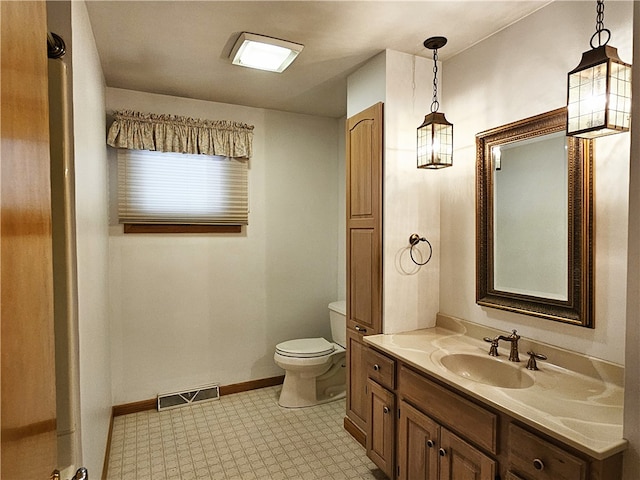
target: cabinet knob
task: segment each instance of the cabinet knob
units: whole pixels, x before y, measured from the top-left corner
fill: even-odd
[[[427,447],[432,448],[433,448],[435,444],[434,443],[430,438],[426,443]]]
[[[384,406],[383,409],[384,414],[388,414],[389,412],[389,408],[386,406]]]
[[[439,454],[441,457],[445,457],[446,455],[446,450],[442,448],[439,449]]]
[[[359,332],[366,333],[367,329],[356,325],[355,328],[355,330]]]
[[[540,471],[544,470],[544,465],[543,461],[537,458],[533,460],[533,465],[535,469]]]
[[[380,366],[378,364],[374,364],[373,367],[374,371],[378,371],[380,370]]]

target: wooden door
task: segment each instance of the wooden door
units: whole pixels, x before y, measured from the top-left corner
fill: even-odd
[[[382,333],[382,123],[382,103],[378,103],[347,120],[346,137],[346,207],[347,303],[347,359],[348,363],[347,386],[347,417],[344,424],[359,442],[366,444],[367,419],[366,374],[364,353],[367,349],[362,342],[362,335]]]
[[[346,144],[347,220],[347,326],[367,334],[382,333],[382,159],[382,132],[383,116],[382,103],[378,103],[347,120]]]
[[[440,459],[440,480],[494,480],[496,472],[496,462],[492,459],[446,429],[441,428],[441,448],[439,449]]]
[[[440,428],[437,423],[404,401],[401,401],[398,431],[398,454],[399,476],[400,480],[438,480],[438,451],[440,443],[439,434]]]
[[[367,455],[389,478],[393,478],[395,437],[395,394],[381,386],[372,380],[368,380],[368,404],[369,416],[368,429],[366,441],[367,449]]]
[[[366,383],[367,379],[366,364],[366,351],[367,347],[363,343],[361,334],[347,328],[347,341],[346,358],[348,370],[347,371],[347,397],[346,408],[347,416],[364,435],[366,428],[368,414],[367,405]]]
[[[4,479],[28,478],[34,480],[48,479],[56,466],[56,413],[53,324],[52,261],[47,66],[46,35],[46,5],[44,1],[16,2],[2,1],[0,5],[1,64],[0,173],[0,207],[1,266],[0,283],[1,307],[1,393],[1,454],[0,477]]]

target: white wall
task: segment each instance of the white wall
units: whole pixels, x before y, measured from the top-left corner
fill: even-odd
[[[338,210],[339,158],[345,155],[339,151],[338,132],[340,120],[277,112],[261,109],[107,88],[107,111],[124,108],[155,113],[168,113],[215,120],[234,120],[254,125],[254,152],[249,171],[250,225],[239,235],[123,235],[121,226],[111,226],[110,241],[111,334],[114,405],[152,398],[158,393],[183,389],[214,382],[226,385],[283,374],[273,361],[274,345],[287,339],[309,336],[330,336],[327,304],[345,295],[338,290]]]
[[[594,29],[595,2],[554,2],[523,20],[444,62],[443,83],[445,87],[442,109],[454,126],[454,166],[441,172],[441,255],[440,312],[508,331],[514,328],[523,336],[622,364],[624,360],[627,238],[628,184],[630,135],[626,133],[596,140],[595,181],[595,329],[588,329],[479,306],[475,302],[475,135],[482,131],[563,106],[566,102],[566,74],[579,63],[582,52],[589,49],[589,41]],[[606,27],[612,31],[611,45],[617,46],[621,59],[631,62],[632,2],[609,2],[606,11]]]
[[[104,130],[105,126],[104,81],[92,31],[84,2],[72,2],[71,11],[73,54],[73,89],[76,210],[78,289],[79,356],[82,461],[91,473],[92,478],[101,478],[112,406],[110,344],[108,309],[108,266],[107,163]]]
[[[439,302],[440,211],[439,170],[417,169],[416,150],[416,128],[423,123],[424,117],[430,110],[433,86],[433,61],[425,58],[388,50],[386,54],[386,97],[384,109],[384,177],[383,190],[384,202],[383,225],[383,303],[384,333],[392,333],[434,326]],[[425,266],[417,266],[411,259],[409,248],[409,238],[414,232],[431,242],[433,251],[431,259]],[[427,244],[423,242],[414,248],[414,259],[425,262],[429,251]]]
[[[386,98],[386,52],[381,52],[353,73],[347,79],[347,119],[371,106],[379,102],[385,102]]]
[[[430,110],[432,91],[432,61],[424,58],[389,50],[375,56],[348,78],[347,105],[348,115],[352,116],[378,102],[384,102],[383,205],[383,333],[392,333],[434,326],[439,300],[439,231],[440,215],[438,178],[440,171],[416,169],[416,130]],[[420,268],[411,261],[408,238],[413,232],[428,239],[433,249],[432,260]],[[425,242],[416,247],[415,258],[419,261],[430,253]]]

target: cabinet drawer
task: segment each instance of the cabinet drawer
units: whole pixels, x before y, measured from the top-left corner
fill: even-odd
[[[399,372],[399,391],[401,396],[407,399],[418,408],[439,422],[447,426],[470,441],[492,453],[497,453],[497,415],[492,413],[449,390],[425,378],[402,365]]]
[[[510,471],[508,471],[506,475],[506,480],[524,480],[523,478]]]
[[[510,469],[537,480],[582,480],[586,479],[587,462],[575,456],[531,433],[511,423],[509,429],[509,457]]]
[[[366,362],[367,373],[368,377],[380,384],[392,390],[395,389],[395,361],[387,356],[369,348],[367,353]]]

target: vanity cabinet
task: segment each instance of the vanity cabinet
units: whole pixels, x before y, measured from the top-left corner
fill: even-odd
[[[396,396],[394,391],[396,380],[395,374],[396,362],[392,359],[372,349],[367,349],[365,367],[367,377],[368,419],[366,437],[366,445],[367,455],[388,477],[393,478],[395,462],[396,416]]]
[[[382,146],[383,104],[378,103],[347,119],[346,132],[346,265],[347,283],[346,287],[347,319],[347,405],[344,426],[362,445],[366,444],[368,414],[366,386],[365,351],[363,336],[382,333],[382,170],[383,150]]]
[[[401,401],[398,434],[398,466],[397,470],[398,478],[404,480],[455,480],[459,479],[494,480],[496,471],[496,461],[486,455],[427,416],[406,402]]]
[[[369,426],[366,439],[366,447],[367,455],[388,477],[393,478],[393,471],[394,467],[396,411],[395,404],[396,398],[394,393],[369,379],[367,383],[368,387],[369,409],[370,409]]]
[[[380,351],[368,343],[368,347],[364,354],[364,367],[367,373],[367,455],[390,479],[411,480],[554,480],[619,480],[622,475],[622,452],[602,460],[595,459],[519,421],[508,414],[467,395],[406,363],[403,357]]]
[[[484,480],[494,480],[497,470],[497,462],[467,440],[470,440],[494,454],[496,450],[497,416],[433,382],[403,365],[399,367],[398,394],[402,399],[400,405],[398,436],[398,477],[407,480],[454,480],[461,479]],[[453,429],[465,438],[454,433]]]
[[[399,368],[398,392],[402,399],[410,403],[441,424],[446,426],[455,433],[488,452],[493,454],[497,453],[498,415],[482,407],[416,372],[402,364]]]
[[[347,390],[345,427],[360,443],[364,445],[366,440],[365,434],[368,414],[366,388],[367,383],[366,368],[366,353],[368,349],[363,342],[361,333],[352,330],[348,328],[346,337],[347,345],[346,352],[347,376]]]
[[[401,401],[399,409],[398,442],[398,478],[402,480],[438,480],[438,461],[439,457],[438,450],[440,443],[440,425],[405,401]]]

